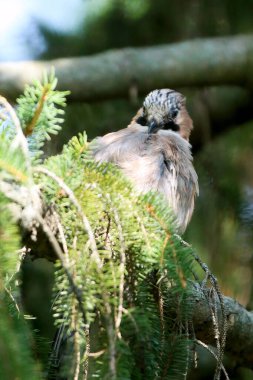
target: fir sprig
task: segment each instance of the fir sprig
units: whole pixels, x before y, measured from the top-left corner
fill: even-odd
[[[71,92],[67,91],[59,91],[55,90],[57,83],[57,78],[55,78],[54,70],[48,75],[45,73],[41,82],[39,81],[34,81],[32,85],[26,85],[25,87],[24,94],[17,99],[18,106],[17,110],[17,114],[20,120],[24,135],[27,137],[31,154],[35,162],[37,162],[42,153],[41,149],[46,140],[50,140],[50,134],[54,135],[58,133],[64,120],[63,116],[65,111],[61,108],[66,106],[66,96]]]

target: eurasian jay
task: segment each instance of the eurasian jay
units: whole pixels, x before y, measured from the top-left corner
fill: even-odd
[[[147,95],[142,106],[132,120],[128,127],[96,139],[91,145],[92,153],[96,162],[111,162],[117,165],[132,182],[139,193],[145,193],[149,191],[156,191],[163,194],[176,217],[177,229],[180,234],[184,232],[192,216],[195,198],[199,191],[198,186],[198,178],[192,163],[191,146],[188,141],[193,125],[192,121],[185,107],[185,99],[182,94],[170,89],[161,89],[153,91]]]

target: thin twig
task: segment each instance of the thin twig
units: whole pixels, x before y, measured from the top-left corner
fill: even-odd
[[[135,210],[134,214],[136,217],[137,221],[139,224],[141,228],[143,235],[145,239],[146,244],[149,250],[151,250],[151,245],[147,230],[146,229],[144,224],[142,220],[136,211]]]
[[[16,137],[13,141],[11,147],[15,149],[16,145],[20,146],[24,155],[25,160],[28,172],[31,174],[31,164],[29,156],[29,151],[27,141],[23,133],[21,125],[16,113],[13,108],[6,99],[2,96],[0,96],[0,105],[2,105],[6,110],[10,116],[12,120],[16,130]]]
[[[54,216],[59,233],[60,237],[60,238],[62,245],[66,260],[66,263],[69,267],[70,262],[69,257],[69,253],[66,239],[64,233],[63,227],[61,223],[60,222],[59,216],[55,210],[54,209],[52,215]]]
[[[20,309],[14,297],[9,289],[5,286],[4,285],[4,289],[7,293],[13,302],[18,313],[20,316]]]
[[[217,310],[213,310],[209,302],[208,302],[212,316],[215,337],[217,336],[216,340],[218,353],[217,358],[217,364],[214,377],[215,380],[219,380],[220,376],[220,371],[222,364],[223,357],[226,343],[227,329],[228,328],[227,323],[226,311],[224,302],[222,294],[219,287],[218,282],[216,278],[210,271],[207,265],[201,261],[197,254],[193,251],[192,246],[186,242],[179,236],[177,236],[181,243],[189,248],[192,255],[202,269],[206,274],[205,279],[203,283],[206,284],[207,280],[209,280],[218,297],[220,305],[221,313],[221,331],[219,331],[219,325],[218,321]],[[214,296],[214,308],[216,308],[216,301]],[[203,287],[202,290],[206,298],[206,292],[205,294]]]
[[[84,356],[84,373],[83,380],[87,380],[88,378],[89,359],[89,357],[93,355],[90,354],[90,336],[89,327],[87,324],[85,327],[86,349],[85,350]]]
[[[123,307],[124,293],[124,280],[125,272],[126,256],[125,252],[126,250],[126,246],[123,234],[123,231],[119,215],[115,207],[112,206],[110,197],[107,194],[107,199],[109,200],[114,216],[115,222],[117,226],[119,234],[120,248],[120,261],[119,270],[120,274],[119,293],[119,298],[118,313],[116,317],[115,324],[116,334],[120,337],[121,337],[120,330],[119,330],[122,318]]]
[[[91,245],[92,253],[92,257],[95,261],[99,269],[100,268],[101,269],[103,264],[101,260],[97,249],[96,242],[92,229],[89,222],[87,218],[83,212],[81,207],[78,201],[73,192],[66,184],[63,180],[54,173],[43,167],[35,168],[34,169],[35,172],[42,173],[47,176],[53,179],[65,192],[69,198],[72,203],[73,203],[82,219],[83,223],[84,226],[89,238]]]
[[[189,355],[190,349],[188,345],[187,347],[186,364],[185,373],[183,374],[184,376],[184,380],[188,379],[187,378],[189,367]],[[190,335],[189,334],[189,323],[186,319],[185,324],[185,330],[188,342],[189,344],[189,339]]]
[[[80,346],[79,337],[79,329],[78,308],[76,303],[77,301],[75,297],[74,297],[72,301],[71,322],[71,328],[74,334],[73,336],[74,346],[74,359],[72,364],[73,366],[73,380],[77,380],[79,379],[81,360]],[[64,243],[63,246],[63,250],[65,245],[65,250],[67,253],[67,264],[69,267],[69,258],[67,244],[63,230],[63,228],[59,222],[59,225],[61,231],[62,231],[63,239]],[[76,281],[76,269],[75,265],[72,272],[73,280]],[[73,247],[76,251],[76,239],[75,239]],[[56,219],[58,219],[58,216],[55,212],[56,216]]]
[[[217,362],[218,360],[218,358],[214,351],[207,345],[203,342],[197,339],[196,338],[196,343],[208,350],[214,357],[216,360]],[[225,368],[223,364],[221,364],[221,368],[225,376],[226,380],[230,380]]]
[[[221,350],[220,339],[220,334],[218,321],[216,304],[215,297],[212,297],[212,294],[213,288],[212,288],[209,293],[211,292],[208,303],[211,313],[212,320],[214,333],[214,337],[216,344],[217,351],[218,353],[217,357],[218,359],[216,363],[216,368],[214,378],[214,380],[219,380],[220,376],[220,371],[222,360]],[[212,298],[211,302],[210,303],[210,298]],[[213,300],[213,305],[212,303]]]
[[[86,314],[83,306],[82,295],[81,291],[77,286],[74,281],[72,275],[66,262],[66,259],[64,254],[56,238],[51,230],[44,220],[41,216],[38,216],[38,221],[42,227],[43,230],[45,234],[49,240],[57,256],[60,261],[65,272],[67,276],[71,289],[75,295],[79,305],[80,312],[81,312],[84,323],[86,323]]]
[[[76,299],[74,298],[73,300],[71,316],[72,322],[71,328],[74,333],[73,337],[74,343],[74,359],[72,364],[73,366],[73,380],[78,380],[79,378],[81,360],[80,347],[79,337],[78,314],[78,310],[76,307]]]

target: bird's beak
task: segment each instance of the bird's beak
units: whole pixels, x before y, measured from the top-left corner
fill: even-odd
[[[152,120],[148,126],[148,134],[152,134],[156,133],[159,129],[159,127],[157,123],[158,122],[153,121]]]

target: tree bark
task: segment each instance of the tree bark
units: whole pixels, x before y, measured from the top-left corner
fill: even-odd
[[[154,88],[169,87],[175,88],[231,84],[244,86],[252,88],[253,82],[253,35],[241,35],[233,37],[202,39],[198,39],[190,41],[146,48],[128,48],[110,51],[91,56],[75,58],[63,58],[50,61],[10,62],[0,64],[0,88],[3,95],[13,99],[22,92],[25,84],[41,77],[42,72],[54,66],[59,80],[59,88],[71,90],[71,97],[73,101],[91,101],[111,98],[126,97],[137,89],[141,93],[146,93]]]
[[[235,361],[237,365],[253,369],[253,311],[248,311],[235,300],[229,297],[223,296],[226,317],[228,326],[225,353],[231,356]],[[199,285],[195,284],[194,288],[193,297],[194,306],[193,321],[196,337],[205,343],[210,345],[214,344],[214,333],[209,305],[203,293],[200,289]],[[217,303],[219,316],[221,317],[221,312],[218,301]]]

